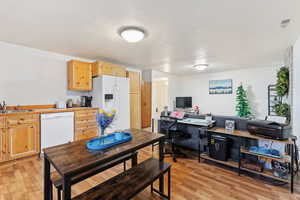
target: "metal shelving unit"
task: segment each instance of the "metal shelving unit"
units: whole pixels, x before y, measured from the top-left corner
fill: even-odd
[[[291,163],[292,157],[288,155],[285,155],[281,158],[277,158],[252,152],[248,151],[245,147],[241,146],[240,149],[240,158],[239,158],[241,161],[241,154],[246,154],[256,156],[259,158],[267,159],[270,160],[274,160],[279,161],[285,163]],[[286,179],[279,177],[273,175],[272,170],[266,169],[263,170],[263,172],[260,172],[246,168],[242,167],[239,163],[239,169],[251,172],[257,174],[267,177],[284,182],[289,183],[290,183],[293,178],[292,174],[291,173],[288,179]],[[293,183],[291,183],[291,190],[293,193]]]
[[[239,152],[238,161],[234,161],[230,159],[227,161],[223,161],[212,158],[208,156],[208,151],[199,154],[199,163],[201,159],[210,161],[227,166],[232,168],[237,169],[239,175],[244,172],[248,172],[270,178],[279,181],[290,184],[290,189],[293,194],[294,186],[294,167],[293,169],[294,163],[294,152],[295,146],[291,139],[285,140],[274,140],[257,136],[251,135],[249,132],[236,130],[232,132],[228,132],[222,128],[214,128],[207,131],[207,134],[218,134],[226,136],[227,135],[234,136],[239,138],[238,142],[239,144]],[[250,169],[245,168],[241,166],[241,161],[243,158],[243,154],[251,155],[261,159],[274,160],[285,163],[289,163],[289,168],[290,172],[287,179],[279,177],[273,175],[273,170],[265,169],[261,172]],[[248,151],[245,147],[248,139],[272,141],[283,143],[288,146],[288,152],[280,158],[276,158],[271,156],[258,154],[253,152]],[[206,148],[208,149],[208,145]]]

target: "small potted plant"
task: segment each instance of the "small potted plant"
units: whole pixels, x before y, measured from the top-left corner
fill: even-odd
[[[277,91],[278,96],[283,97],[287,97],[289,90],[289,68],[287,67],[281,67],[277,74],[276,93]],[[289,123],[291,115],[290,106],[287,102],[282,102],[282,100],[276,104],[275,107],[275,111],[278,116],[286,117],[286,118]]]

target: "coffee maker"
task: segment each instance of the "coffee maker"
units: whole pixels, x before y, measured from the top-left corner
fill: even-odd
[[[83,107],[92,107],[92,96],[81,96],[80,102],[80,106]]]

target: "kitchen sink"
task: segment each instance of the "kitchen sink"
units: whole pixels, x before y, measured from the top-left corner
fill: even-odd
[[[6,110],[4,111],[0,111],[0,113],[13,113],[26,112],[31,112],[34,110]]]

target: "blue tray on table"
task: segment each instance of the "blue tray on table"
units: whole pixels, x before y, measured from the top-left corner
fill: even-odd
[[[103,150],[119,144],[130,141],[132,138],[132,137],[131,133],[125,132],[116,132],[105,136],[101,137],[90,140],[86,143],[87,148],[90,150]]]

